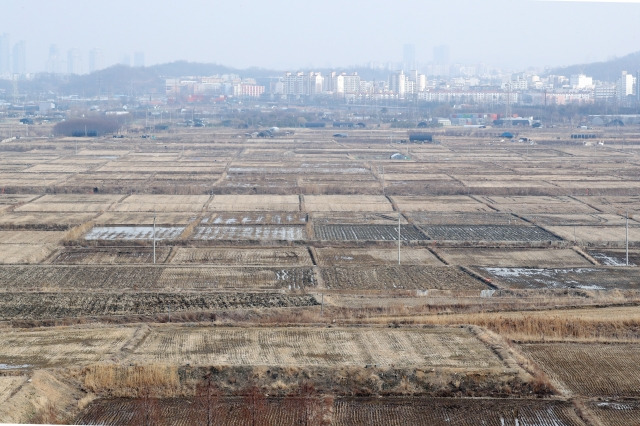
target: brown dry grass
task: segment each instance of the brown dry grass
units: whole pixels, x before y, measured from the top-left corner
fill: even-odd
[[[93,220],[84,223],[73,228],[68,231],[63,240],[65,244],[80,240],[84,235],[92,229],[95,223]]]
[[[120,396],[143,395],[151,391],[154,395],[159,396],[176,391],[180,385],[177,365],[149,364],[128,366],[113,364],[97,364],[86,367],[81,373],[83,386],[89,391],[96,393],[107,393],[113,396]]]
[[[640,338],[640,311],[636,306],[629,308],[602,308],[604,314],[595,309],[580,310],[491,313],[415,316],[371,319],[372,322],[386,321],[401,324],[419,324],[442,325],[471,324],[486,328],[511,339],[518,341],[534,342],[545,341],[568,341],[591,342],[609,341],[624,342],[637,342]],[[581,316],[581,310],[586,312]]]

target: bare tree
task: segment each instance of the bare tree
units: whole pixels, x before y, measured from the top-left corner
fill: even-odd
[[[320,395],[311,383],[303,382],[297,390],[286,397],[284,407],[287,410],[292,410],[296,415],[296,424],[307,426],[318,426],[330,424],[330,415],[333,405],[333,398]]]
[[[132,420],[134,424],[139,424],[147,426],[155,426],[160,424],[162,416],[161,409],[158,399],[154,397],[153,393],[149,388],[145,388],[142,392],[141,398],[137,402]]]
[[[243,423],[252,426],[260,426],[268,424],[267,413],[267,406],[266,399],[260,388],[254,385],[248,388],[244,394],[243,399],[244,404],[243,411]]]
[[[203,381],[196,386],[196,406],[194,412],[198,419],[208,426],[212,426],[218,423],[217,419],[218,419],[219,402],[221,397],[221,392],[215,382],[211,373],[205,374],[205,376]]]

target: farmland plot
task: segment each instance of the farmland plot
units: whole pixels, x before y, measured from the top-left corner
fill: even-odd
[[[640,369],[638,369],[638,353],[640,349],[640,345],[636,344],[570,343],[541,343],[537,344],[524,344],[520,347],[551,377],[561,382],[575,394],[590,397],[640,397]]]
[[[0,231],[0,244],[57,244],[63,239],[66,233],[61,231],[32,231],[22,230],[16,231],[13,230],[9,231]]]
[[[612,400],[606,399],[602,401],[593,401],[588,405],[590,410],[601,423],[602,425],[611,426],[621,426],[636,425],[640,424],[640,401],[636,399],[630,399]]]
[[[398,241],[398,225],[317,225],[313,227],[316,239],[330,241]],[[424,240],[428,239],[417,228],[412,225],[400,225],[400,239],[403,241]]]
[[[509,213],[489,212],[475,212],[459,213],[449,212],[445,213],[439,212],[410,212],[406,215],[416,223],[427,225],[529,225],[525,221]]]
[[[505,225],[421,225],[420,227],[431,240],[452,241],[515,241],[530,242],[553,241],[559,241],[559,238],[541,228],[529,226]]]
[[[422,181],[385,181],[385,193],[396,196],[414,196],[421,195],[425,193],[430,194],[455,194],[467,192],[469,191],[460,182],[452,180],[443,181],[441,180],[424,180]],[[420,209],[424,207],[416,207]]]
[[[579,192],[583,193],[589,191],[601,193],[624,193],[632,189],[636,189],[640,188],[640,182],[627,180],[614,180],[617,178],[607,177],[609,178],[596,181],[586,180],[568,180],[552,181],[550,182],[562,188],[575,193],[578,190],[586,190]]]
[[[276,293],[248,293],[242,292],[224,293],[188,292],[172,293],[155,292],[151,293],[139,292],[131,293],[122,291],[115,293],[36,292],[22,293],[18,292],[4,293],[0,299],[0,320],[34,320],[121,315],[150,315],[172,313],[207,311],[215,311],[225,309],[248,309],[311,306],[319,304],[313,296]]]
[[[6,212],[0,215],[0,229],[27,229],[50,230],[66,230],[83,223],[94,217],[96,213],[74,213],[70,212],[60,213],[42,212],[44,213],[34,212]]]
[[[163,270],[157,284],[159,288],[204,289],[221,289],[240,288],[263,289],[280,289],[297,290],[316,286],[315,278],[312,269],[308,267],[227,267],[177,267],[168,267]]]
[[[157,327],[128,358],[132,363],[152,359],[158,362],[198,365],[267,366],[363,366],[368,365],[428,368],[432,367],[478,369],[482,370],[506,367],[505,363],[485,345],[467,328],[436,327],[427,329],[350,328],[244,328],[168,327]]]
[[[401,211],[415,212],[415,211],[438,212],[445,212],[449,213],[460,212],[489,212],[492,210],[484,204],[479,202],[472,198],[467,196],[393,196],[392,198]]]
[[[306,239],[306,235],[305,228],[301,226],[248,226],[197,226],[191,239],[198,240],[253,240],[276,241],[297,241]]]
[[[20,188],[28,188],[27,191],[32,192],[34,191],[33,187],[39,188],[51,186],[68,178],[72,174],[58,173],[49,173],[45,174],[33,173],[0,173],[0,181],[3,187],[10,187],[12,186]]]
[[[512,188],[537,189],[554,188],[553,184],[535,179],[517,179],[521,176],[514,175],[510,176],[501,176],[499,180],[490,176],[483,179],[479,178],[479,176],[456,176],[467,188],[471,188],[472,191],[478,188],[485,188],[489,189],[496,188]]]
[[[80,173],[75,175],[65,182],[65,184],[80,186],[84,184],[94,183],[102,187],[106,184],[112,183],[117,184],[121,182],[131,182],[144,181],[150,178],[154,174],[151,172],[144,173],[133,170],[128,172],[97,172],[93,171],[89,173]]]
[[[591,250],[587,252],[604,266],[626,266],[626,251],[622,250]],[[631,250],[629,252],[629,266],[636,266],[640,264],[640,252]]]
[[[138,264],[153,263],[153,253],[152,248],[146,247],[120,247],[116,248],[66,248],[56,255],[51,261],[51,263],[58,264],[82,264],[86,265],[103,264]],[[156,247],[156,263],[164,263],[169,255],[171,249],[167,247]]]
[[[0,357],[6,365],[18,366],[22,369],[41,368],[49,368],[62,366],[71,367],[111,359],[116,356],[121,349],[133,336],[136,328],[130,327],[110,328],[60,328],[38,329],[16,332],[0,331],[3,344],[0,347]]]
[[[445,181],[455,182],[452,178],[446,174],[441,173],[437,174],[430,173],[416,172],[400,172],[388,173],[388,166],[385,166],[384,180],[389,182],[394,181],[440,181],[447,182]],[[378,173],[382,179],[382,173],[379,171]]]
[[[30,201],[40,196],[39,195],[19,194],[0,194],[0,207],[4,206],[15,205],[21,203],[25,203]]]
[[[636,214],[640,213],[640,196],[636,195],[630,195],[628,196],[580,196],[576,198],[592,205],[604,212],[614,214],[623,215],[628,211],[630,215]],[[635,177],[637,177],[637,171],[634,171]],[[626,180],[624,184],[628,184],[628,180]]]
[[[574,241],[574,239],[583,244],[589,244],[593,246],[604,245],[624,246],[625,240],[625,225],[618,226],[548,226],[545,228],[569,241]],[[629,240],[631,244],[636,241],[640,241],[640,225],[629,225],[628,234],[629,232]]]
[[[28,266],[6,265],[0,267],[0,290],[7,291],[44,290],[48,289],[63,290],[67,289],[72,291],[83,290],[125,290],[129,288],[145,288],[154,289],[162,271],[162,267],[140,266],[131,267],[123,266],[61,266],[46,265],[38,266],[34,265]]]
[[[78,156],[82,157],[102,159],[114,159],[125,156],[131,152],[123,149],[105,149],[87,148],[83,148],[78,151]]]
[[[32,266],[2,265],[0,269],[0,290],[6,291],[47,290],[116,290],[125,291],[129,289],[143,290],[178,289],[204,289],[229,288],[302,289],[316,284],[312,269],[308,267],[275,266],[253,267],[170,267],[134,265],[106,265],[102,266],[52,265]]]
[[[129,212],[142,211],[183,212],[200,212],[210,197],[206,195],[153,195],[133,194],[120,201],[120,202],[113,206],[112,211]]]
[[[34,201],[18,207],[14,210],[17,212],[73,212],[77,213],[82,212],[100,212],[106,210],[122,196],[118,195],[102,195],[98,194],[86,195],[59,194],[55,195],[46,195]]]
[[[319,248],[315,250],[318,254],[319,262],[320,266],[349,265],[374,265],[397,264],[398,260],[398,253],[397,249],[372,248],[370,249],[346,248]],[[404,248],[401,253],[401,260],[403,264],[440,266],[444,265],[429,250],[421,248]]]
[[[106,212],[101,214],[95,219],[95,223],[99,225],[153,225],[155,215],[157,226],[166,226],[187,225],[197,219],[197,212],[188,213],[186,212],[160,212],[156,213],[150,212]]]
[[[510,197],[496,196],[482,196],[481,199],[500,211],[505,212],[513,212],[521,214],[537,214],[554,213],[565,214],[569,213],[580,214],[587,214],[598,213],[596,210],[568,196],[514,196]]]
[[[56,248],[56,244],[0,244],[0,264],[38,263],[39,263],[46,259],[50,254],[54,252]]]
[[[76,173],[85,172],[95,166],[90,164],[86,164],[81,162],[80,164],[64,164],[54,163],[38,164],[28,168],[24,170],[24,172],[33,173]]]
[[[534,223],[546,226],[556,226],[560,225],[569,226],[594,226],[609,225],[624,226],[624,218],[621,216],[613,214],[597,214],[530,214],[524,215],[524,217]]]
[[[240,397],[224,397],[216,401],[215,408],[212,412],[215,425],[229,425],[240,426],[251,423],[255,417],[255,424],[268,425],[291,426],[305,424],[309,419],[309,414],[279,399],[270,398],[260,402],[259,409],[249,407],[247,401]],[[74,424],[99,425],[127,425],[136,426],[144,423],[149,417],[149,410],[150,404],[140,399],[123,399],[102,399],[94,401],[81,413],[76,418]],[[153,424],[160,426],[188,426],[207,423],[208,410],[193,398],[169,398],[165,399],[153,399]]]
[[[415,265],[399,266],[347,266],[325,267],[321,268],[321,272],[326,288],[336,290],[389,290],[412,289],[424,290],[429,289],[456,290],[482,290],[487,289],[486,285],[455,267],[421,266]]]
[[[471,265],[505,267],[551,267],[584,266],[591,266],[591,264],[583,257],[571,249],[521,249],[511,248],[507,249],[479,248],[470,249],[464,248],[440,248],[436,251],[450,264],[457,265]]]
[[[185,227],[179,226],[156,226],[154,231],[154,226],[95,226],[84,236],[85,240],[110,240],[114,241],[121,240],[152,240],[155,232],[155,239],[158,240],[176,239],[184,231]]]
[[[307,221],[307,213],[287,212],[282,213],[274,212],[252,212],[240,213],[222,212],[204,218],[201,222],[202,225],[304,225]]]
[[[234,211],[238,212],[251,211],[295,212],[300,211],[299,198],[297,195],[215,195],[213,199],[209,204],[207,210],[212,211]]]
[[[74,203],[87,204],[96,203],[100,204],[117,202],[118,200],[122,198],[122,195],[96,194],[47,194],[34,201],[34,203]]]
[[[393,207],[386,197],[379,195],[359,195],[355,196],[349,195],[304,195],[304,201],[306,212],[335,212],[345,211],[368,212],[389,212],[393,211]]]
[[[244,176],[240,177],[227,175],[225,179],[215,185],[219,189],[224,192],[228,192],[232,194],[245,194],[249,195],[258,192],[273,194],[278,194],[286,191],[290,193],[292,192],[291,188],[297,188],[298,180],[293,176],[286,176],[282,177],[277,175],[259,176]],[[269,208],[265,206],[261,207],[252,205],[251,208],[260,211]],[[277,206],[274,206],[274,210],[278,210]],[[219,211],[222,209],[214,209],[211,209]]]
[[[584,425],[570,403],[558,401],[446,398],[421,399],[413,398],[404,399],[366,400],[341,399],[336,401],[332,425],[406,425],[443,426],[455,425],[464,426],[489,425],[515,426],[522,425],[557,426]]]
[[[314,212],[312,215],[314,225],[343,224],[372,225],[397,225],[398,221],[398,213],[385,213],[363,212]],[[408,223],[404,216],[400,216],[401,224],[405,225]]]
[[[587,290],[624,289],[638,289],[640,272],[633,268],[624,268],[620,267],[612,268],[593,267],[585,268],[552,268],[548,269],[522,268],[511,268],[505,267],[501,268],[481,267],[480,270],[485,274],[490,276],[494,282],[499,283],[509,288],[521,288],[525,289],[542,288],[575,288]]]
[[[454,424],[460,426],[475,426],[479,424],[511,426],[523,425],[552,426],[579,426],[584,424],[576,414],[573,406],[569,403],[556,401],[448,398],[386,398],[382,400],[371,398],[338,398],[328,407],[319,403],[302,407],[285,398],[267,398],[261,408],[260,417],[268,425],[293,426],[303,424],[310,424],[322,414],[333,425],[339,426],[366,425],[383,425],[448,426]],[[140,399],[110,399],[95,401],[76,418],[76,424],[115,424],[124,425],[140,423],[145,415],[145,406]],[[183,398],[157,399],[158,414],[167,425],[186,426],[207,418],[205,408],[198,408],[195,400]],[[247,407],[247,401],[238,397],[225,397],[218,400],[213,416],[220,425],[240,425],[247,422],[250,417]]]
[[[171,262],[177,264],[200,264],[225,265],[264,265],[311,266],[312,262],[308,250],[302,247],[278,248],[271,248],[267,249],[255,248],[244,249],[236,248],[192,248],[180,247],[175,249],[176,253]]]
[[[206,167],[200,167],[196,169],[176,166],[174,162],[167,162],[157,161],[159,162],[145,163],[138,163],[134,164],[125,162],[116,163],[112,162],[98,168],[96,171],[100,173],[126,173],[130,172],[151,173],[160,173],[164,172],[169,173],[188,173],[199,172],[205,174],[209,174],[218,170],[214,168]]]
[[[0,406],[4,406],[6,401],[10,398],[13,393],[17,391],[20,387],[26,383],[29,377],[23,376],[0,376]],[[11,366],[7,364],[1,363],[0,366],[0,370],[6,370],[11,368]]]

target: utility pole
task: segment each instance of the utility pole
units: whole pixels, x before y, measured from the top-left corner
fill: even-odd
[[[401,263],[401,227],[400,223],[401,219],[401,214],[402,213],[398,212],[398,265],[402,264]]]
[[[154,212],[153,225],[153,263],[156,264],[156,216]]]
[[[626,237],[626,266],[629,266],[629,250],[628,231],[628,210],[626,213],[626,233],[625,231]]]

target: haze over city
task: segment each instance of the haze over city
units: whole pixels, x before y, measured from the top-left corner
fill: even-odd
[[[449,54],[447,60],[453,63],[483,63],[515,70],[533,67],[557,66],[602,61],[638,50],[640,4],[635,1],[598,2],[580,1],[493,0],[481,2],[462,0],[443,2],[324,1],[320,4],[282,0],[264,1],[213,2],[195,0],[180,2],[161,0],[90,2],[71,0],[26,2],[9,0],[3,2],[4,21],[0,35],[8,35],[11,48],[24,40],[25,72],[46,72],[52,44],[56,46],[63,59],[72,49],[83,62],[81,73],[88,72],[90,51],[99,52],[101,68],[120,63],[151,65],[179,60],[222,64],[237,68],[258,67],[282,70],[363,65],[388,66],[402,61],[404,44],[414,45],[417,65],[434,61],[434,47],[447,46]]]

